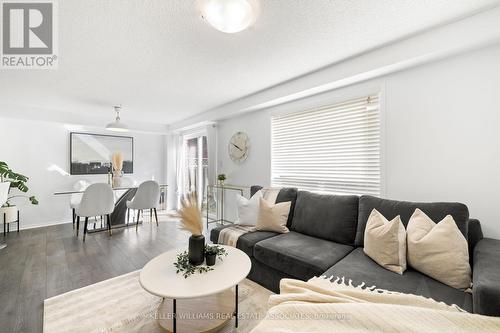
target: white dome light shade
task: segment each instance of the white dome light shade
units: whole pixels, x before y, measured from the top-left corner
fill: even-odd
[[[121,109],[121,107],[119,106],[114,106],[115,111],[116,113],[116,117],[115,121],[106,125],[106,130],[117,132],[128,132],[129,130],[128,126],[127,126],[121,122],[119,113]]]
[[[205,20],[217,30],[227,33],[234,33],[239,32],[249,27],[256,20],[256,8],[252,6],[248,0],[205,0],[202,6],[202,15]]]
[[[129,128],[125,125],[119,121],[115,121],[106,125],[106,130],[117,132],[128,132],[129,130]]]

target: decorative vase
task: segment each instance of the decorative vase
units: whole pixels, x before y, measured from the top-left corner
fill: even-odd
[[[205,254],[206,264],[207,266],[211,266],[215,265],[217,255],[213,253],[209,254]]]
[[[224,180],[218,180],[219,184],[219,186],[224,186]]]
[[[205,237],[202,235],[196,236],[192,235],[189,239],[188,254],[189,262],[193,265],[197,266],[203,264],[204,260],[205,241]]]
[[[115,188],[122,186],[122,179],[123,173],[120,169],[120,171],[116,171],[116,169],[113,173],[112,182],[112,187]]]
[[[16,221],[17,221],[18,208],[14,205],[10,205],[12,206],[1,207],[0,210],[0,225],[4,223],[4,217],[6,223],[10,223]]]

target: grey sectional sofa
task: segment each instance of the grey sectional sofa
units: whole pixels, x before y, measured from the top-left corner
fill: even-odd
[[[283,278],[292,278],[306,280],[314,276],[343,277],[352,280],[355,286],[363,282],[368,286],[374,285],[379,288],[420,295],[450,304],[456,304],[467,311],[487,315],[500,316],[500,240],[483,238],[479,221],[469,218],[468,208],[464,204],[456,203],[418,203],[382,199],[371,196],[347,196],[321,195],[292,188],[283,188],[277,198],[277,202],[291,201],[292,205],[288,221],[289,233],[283,234],[257,231],[245,234],[238,239],[237,247],[242,250],[251,258],[252,266],[249,278],[275,292],[279,292],[279,281]],[[402,276],[381,267],[363,253],[364,230],[370,212],[375,208],[390,220],[399,214],[405,226],[417,206],[434,220],[439,221],[450,213],[454,218],[458,227],[467,239],[469,244],[471,264],[473,271],[473,293],[467,293],[445,285],[409,267]],[[230,225],[215,227],[211,232],[211,241],[217,243],[219,231]],[[262,187],[253,185],[250,191],[252,195]]]

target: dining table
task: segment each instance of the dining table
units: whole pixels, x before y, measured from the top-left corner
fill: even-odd
[[[135,223],[129,223],[129,219],[127,215],[127,201],[132,200],[136,193],[139,185],[133,185],[131,186],[122,186],[112,187],[112,191],[119,193],[115,202],[115,206],[113,211],[110,215],[110,221],[112,229],[122,228],[131,226],[135,226]],[[95,217],[94,222],[89,221],[88,232],[90,233],[103,231],[107,230],[106,226],[102,217]],[[167,192],[168,184],[159,184],[160,188],[160,200],[159,204],[161,209],[166,209]],[[54,192],[54,196],[59,196],[79,194],[83,194],[86,190],[63,190]],[[140,220],[139,223],[143,223]]]

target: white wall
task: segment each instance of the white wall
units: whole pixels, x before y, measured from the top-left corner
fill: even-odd
[[[54,196],[53,193],[57,191],[72,189],[74,183],[82,178],[93,182],[107,182],[107,175],[72,176],[63,174],[69,172],[69,133],[76,128],[61,123],[5,118],[0,118],[0,160],[7,162],[14,171],[24,174],[30,178],[28,185],[30,189],[29,194],[36,196],[40,202],[38,206],[29,205],[25,201],[20,205],[21,215],[21,228],[28,228],[72,221],[69,206],[69,196]],[[134,136],[134,174],[125,176],[139,182],[144,180],[153,179],[164,182],[164,135],[130,133],[126,136]],[[91,130],[92,134],[100,131]],[[82,131],[82,127],[75,130]]]
[[[246,114],[221,121],[218,125],[218,172],[227,173],[229,183],[245,185],[258,184],[268,185],[270,181],[270,116],[275,112],[289,112],[336,101],[359,94],[370,93],[375,89],[383,92],[384,146],[384,192],[386,197],[395,199],[420,201],[459,201],[468,205],[472,217],[481,219],[485,236],[500,238],[500,213],[497,208],[500,198],[500,104],[498,91],[500,86],[500,44],[495,46],[408,70],[372,81],[264,110]],[[241,167],[232,163],[227,154],[227,142],[235,131],[246,131],[251,139],[251,151],[247,161]]]

